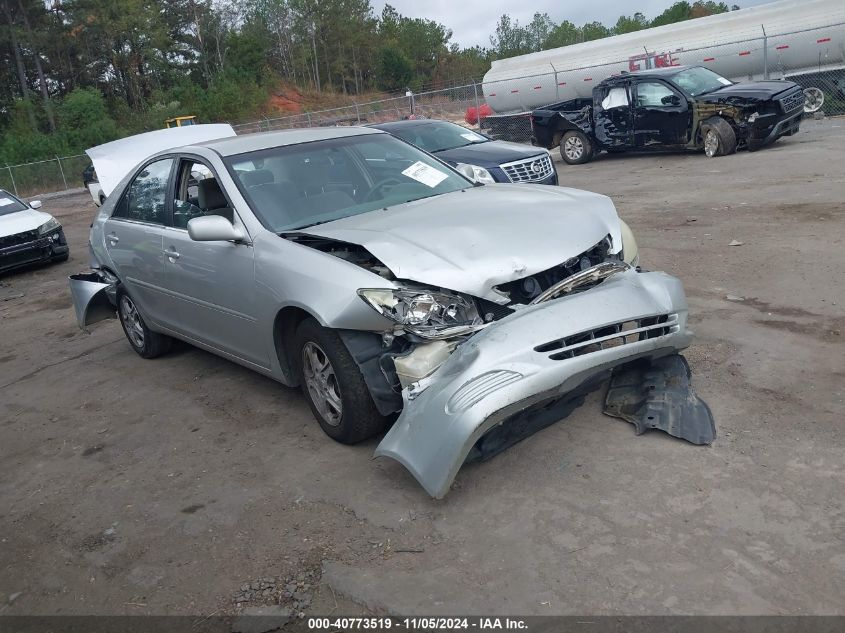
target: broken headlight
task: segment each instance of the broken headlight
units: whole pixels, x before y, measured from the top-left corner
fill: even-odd
[[[358,289],[358,294],[366,303],[380,314],[400,326],[406,331],[424,338],[443,338],[468,333],[481,323],[474,302],[460,295],[424,289],[401,289]]]
[[[56,219],[51,217],[47,222],[42,225],[38,228],[39,235],[44,235],[51,232],[61,228],[61,226]]]

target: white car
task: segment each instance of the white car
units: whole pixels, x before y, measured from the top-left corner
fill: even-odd
[[[7,191],[0,189],[0,274],[8,270],[40,262],[66,261],[69,255],[69,249],[61,224],[49,214],[38,210],[41,206],[41,202],[36,200],[27,204]]]

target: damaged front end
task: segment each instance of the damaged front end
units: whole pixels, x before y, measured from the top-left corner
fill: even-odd
[[[118,278],[105,269],[94,269],[89,271],[76,274],[69,276],[69,283],[73,304],[79,327],[83,329],[92,324],[108,318],[116,318],[116,297]]]
[[[680,281],[663,273],[641,273],[621,262],[603,262],[535,296],[536,301],[511,307],[511,313],[490,321],[481,320],[463,339],[426,342],[393,361],[402,384],[403,408],[398,419],[377,448],[374,455],[392,457],[404,465],[432,497],[443,498],[464,461],[484,459],[545,426],[558,421],[582,401],[583,395],[613,375],[615,369],[640,361],[647,367],[665,357],[672,358],[689,345],[691,335],[687,328],[687,304]],[[686,383],[668,378],[678,398],[667,397],[663,416],[669,423],[648,425],[700,444],[712,441],[712,417],[708,409],[694,406],[698,399],[683,396],[689,389],[688,374]],[[657,409],[653,393],[637,398],[638,393],[623,388],[620,384],[618,410],[607,412],[633,420]],[[670,393],[661,387],[656,395]],[[680,416],[686,423],[676,424]]]

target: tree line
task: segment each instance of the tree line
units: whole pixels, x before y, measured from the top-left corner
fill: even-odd
[[[556,24],[547,14],[537,13],[525,26],[503,14],[487,46],[463,47],[452,41],[452,31],[435,20],[406,17],[389,5],[376,15],[369,0],[0,0],[0,163],[12,163],[79,152],[88,147],[125,135],[163,127],[164,118],[187,114],[197,114],[203,122],[253,120],[265,111],[269,95],[281,85],[295,86],[318,102],[323,98],[361,98],[379,92],[442,87],[481,77],[495,59],[561,46],[730,10],[724,2],[680,0],[650,21],[641,13],[620,17],[613,27],[594,22],[578,26],[566,20]]]

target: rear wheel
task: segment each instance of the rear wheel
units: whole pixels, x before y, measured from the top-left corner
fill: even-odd
[[[560,150],[561,156],[565,162],[571,165],[583,164],[591,160],[593,155],[593,146],[591,140],[583,133],[579,131],[568,131],[564,135],[560,143]]]
[[[132,299],[124,290],[120,290],[117,297],[119,321],[131,346],[141,357],[149,359],[162,355],[170,349],[172,342],[170,337],[149,330]]]
[[[724,119],[720,117],[712,117],[701,124],[701,129],[705,153],[709,157],[713,157],[726,155],[734,153],[737,147],[737,141],[735,132],[729,123]]]
[[[358,366],[338,334],[333,330],[323,327],[312,318],[303,321],[296,331],[294,349],[296,355],[302,388],[313,414],[325,433],[337,441],[346,444],[353,444],[369,438],[383,430],[386,420],[378,411]]]

